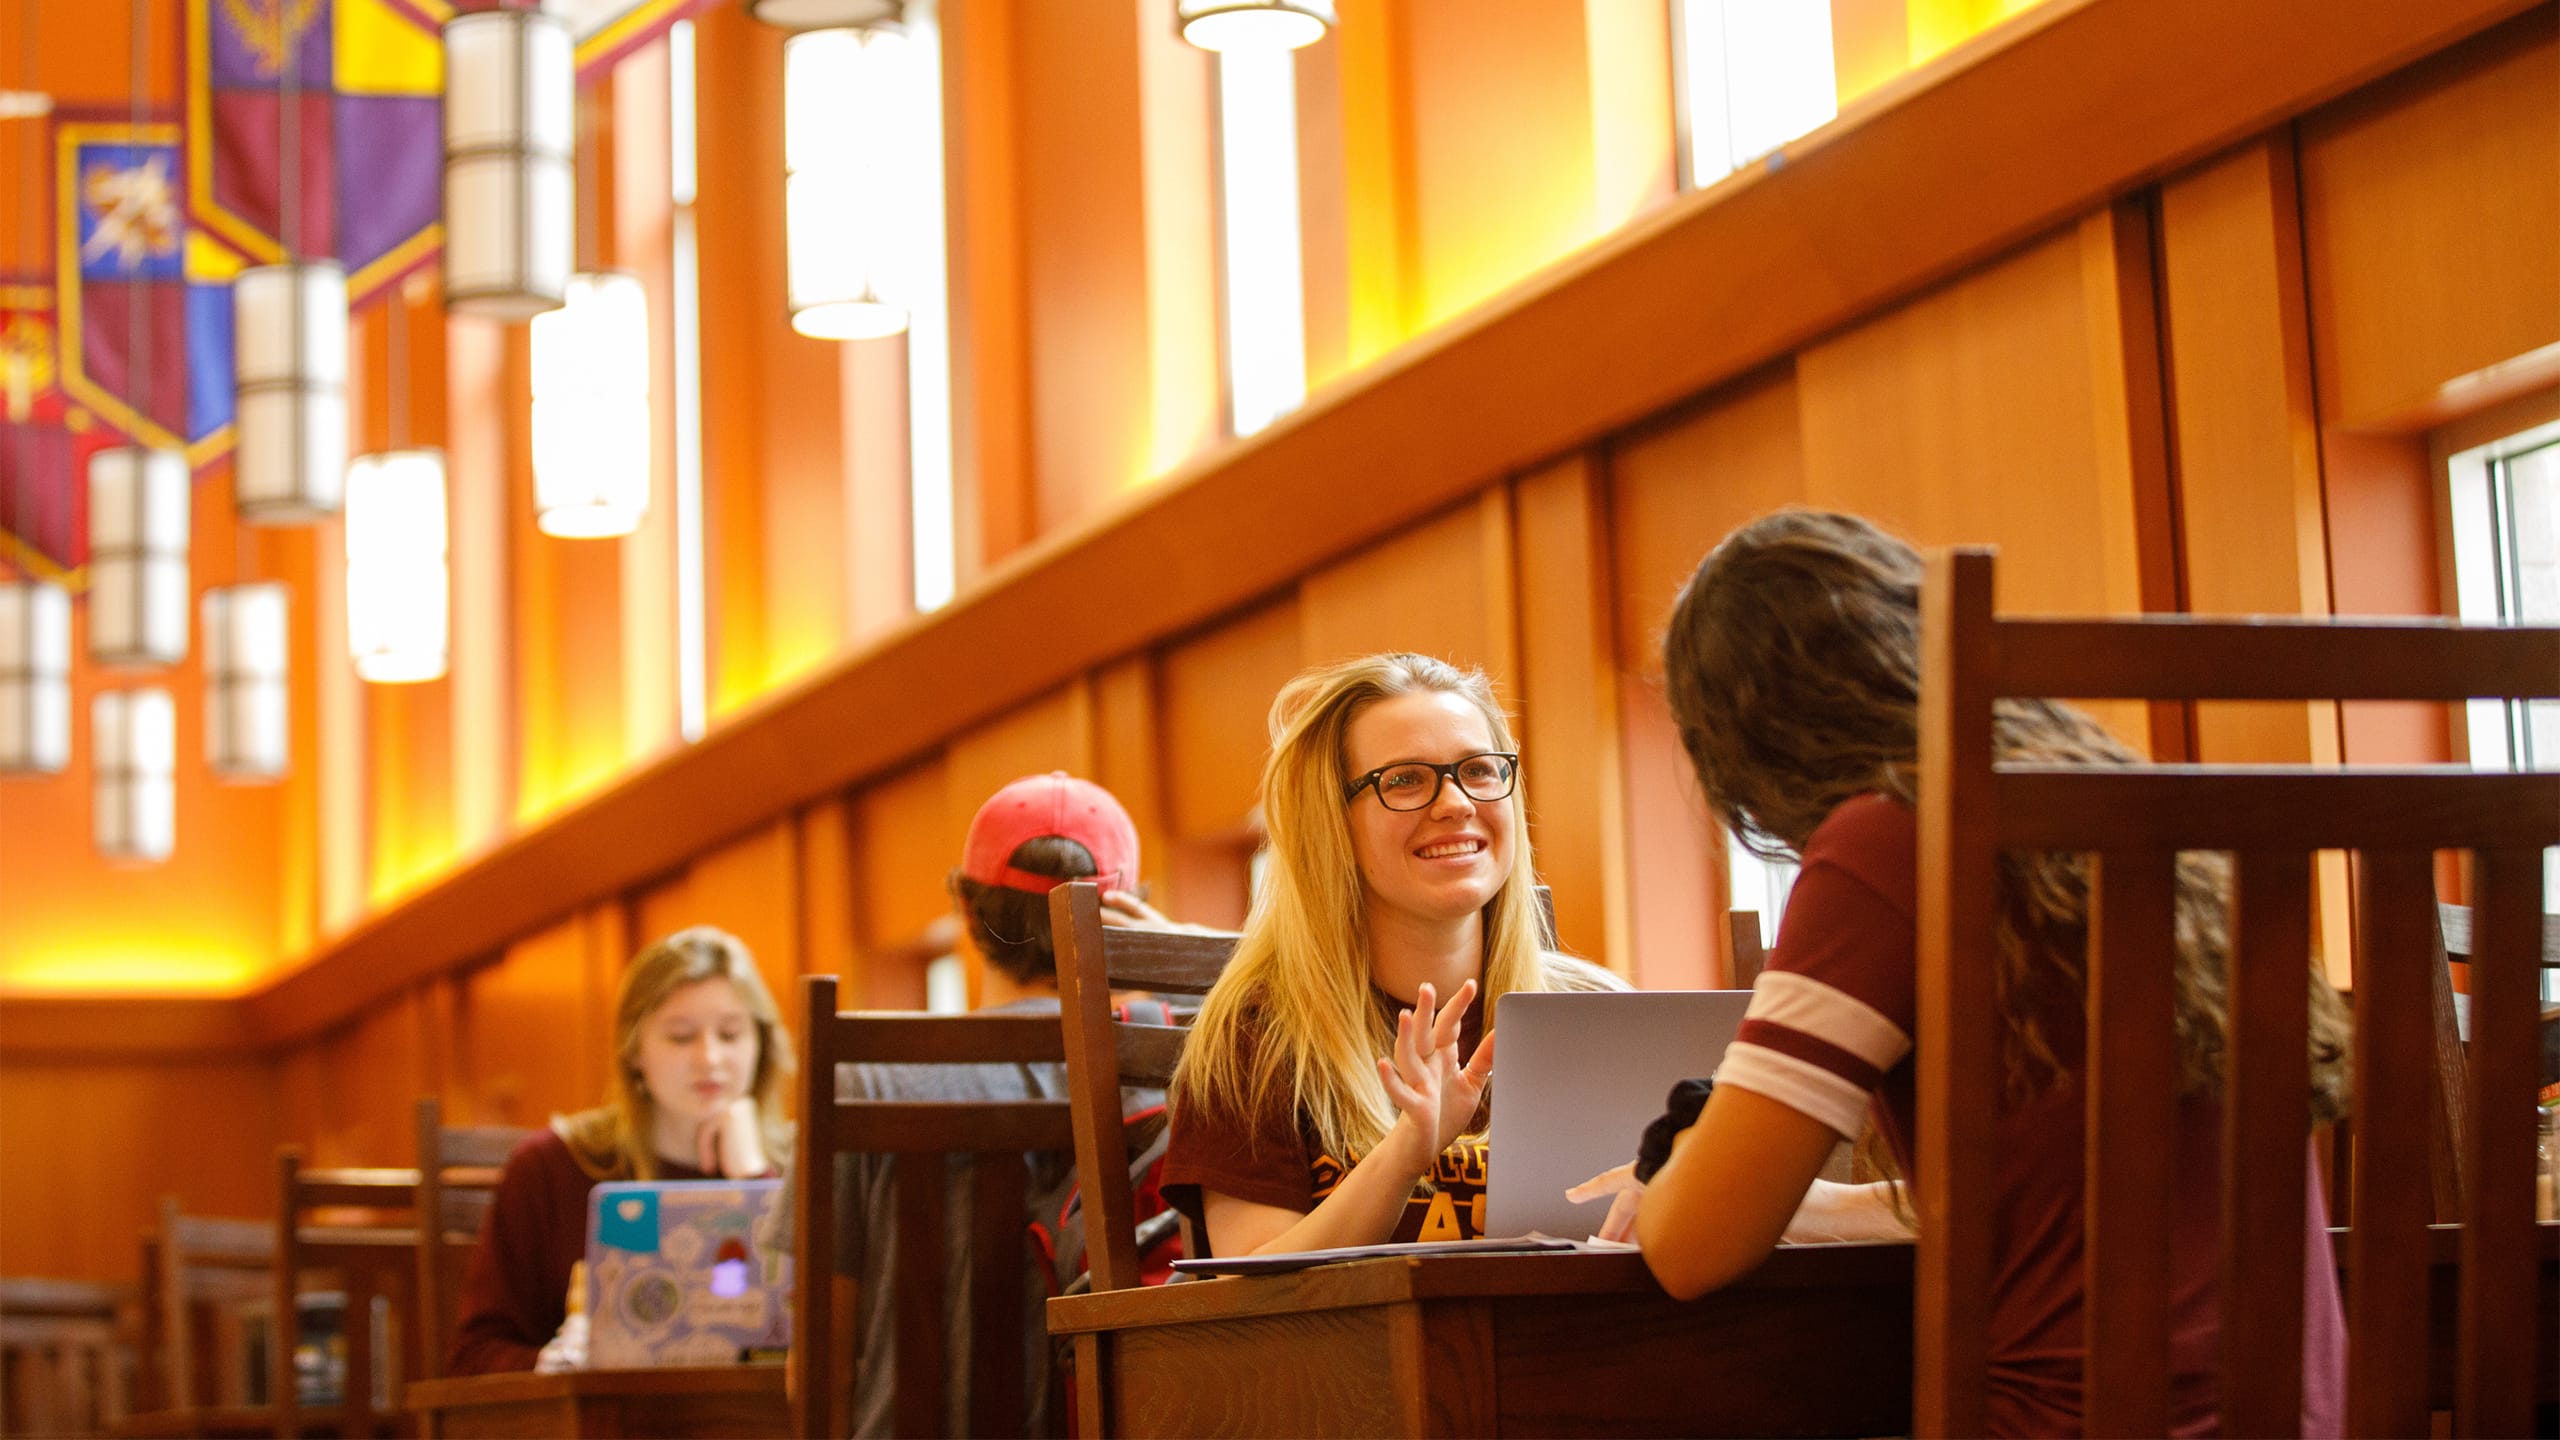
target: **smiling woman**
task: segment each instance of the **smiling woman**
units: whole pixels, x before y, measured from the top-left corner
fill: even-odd
[[[1163,1176],[1166,1198],[1189,1213],[1211,1253],[1235,1255],[1395,1240],[1471,1238],[1481,1233],[1494,1046],[1489,1022],[1502,995],[1520,990],[1617,988],[1608,972],[1540,947],[1519,754],[1487,677],[1427,656],[1385,653],[1306,673],[1283,688],[1272,709],[1273,744],[1260,787],[1273,862],[1226,975],[1207,998],[1172,1091],[1173,1134]]]

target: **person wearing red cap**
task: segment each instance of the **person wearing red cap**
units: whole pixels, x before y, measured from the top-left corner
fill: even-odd
[[[1104,923],[1141,928],[1180,928],[1140,898],[1139,837],[1126,809],[1103,787],[1060,771],[1014,780],[980,806],[948,883],[979,974],[980,1013],[1057,1014],[1059,1004],[1047,893],[1062,882],[1091,879],[1104,887]],[[885,1276],[897,1243],[894,1156],[838,1156],[837,1268],[855,1280],[857,1365],[852,1433],[858,1437],[890,1434],[896,1355],[895,1303]],[[1082,1266],[1081,1210],[1069,1204],[1075,1189],[1071,1154],[1031,1154],[1026,1221],[1035,1233],[1034,1276],[1026,1277],[1023,1320],[1030,1433],[1043,1433],[1051,1354],[1039,1304]],[[843,1099],[959,1102],[1067,1097],[1066,1071],[1058,1064],[909,1065],[859,1064],[839,1067],[836,1093]],[[971,1256],[965,1247],[953,1247],[947,1281],[946,1412],[949,1434],[965,1433],[971,1365]],[[1125,1090],[1122,1105],[1132,1127],[1133,1179],[1152,1169],[1162,1149],[1162,1096],[1154,1091]],[[968,1234],[971,1176],[955,1164],[947,1193],[946,1235]],[[784,1186],[784,1201],[767,1222],[771,1234],[790,1235],[792,1186]]]

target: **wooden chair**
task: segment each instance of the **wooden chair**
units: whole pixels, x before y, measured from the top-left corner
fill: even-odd
[[[836,1072],[841,1063],[1057,1065],[1065,1060],[1059,1023],[1047,1015],[936,1016],[837,1012],[837,979],[822,975],[805,977],[800,1149],[796,1164],[796,1290],[792,1365],[794,1429],[807,1437],[845,1434],[850,1387],[833,1362],[851,1348],[837,1338],[836,1324],[859,1325],[858,1313],[839,1314],[836,1299],[836,1157],[844,1153],[900,1156],[894,1179],[897,1245],[876,1257],[893,1292],[896,1351],[893,1417],[899,1435],[942,1435],[947,1422],[945,1340],[952,1297],[945,1295],[946,1255],[953,1244],[965,1244],[971,1257],[968,1407],[962,1434],[1022,1435],[1029,1422],[1023,1315],[1028,1153],[1073,1150],[1070,1105],[1061,1099],[950,1102],[841,1099]],[[949,1158],[969,1157],[968,1234],[946,1235]],[[1052,1385],[1049,1428],[1062,1431],[1063,1413]]]
[[[134,1359],[127,1317],[135,1299],[130,1287],[60,1279],[0,1278],[0,1435],[99,1435],[123,1419],[128,1407]]]
[[[1752,988],[1766,961],[1760,916],[1757,911],[1735,910],[1727,913],[1730,962],[1729,988],[1746,990]]]
[[[533,1131],[513,1126],[444,1126],[439,1099],[425,1096],[415,1104],[415,1129],[417,1150],[415,1320],[418,1377],[440,1378],[458,1326],[455,1301],[506,1156]]]
[[[2432,1093],[2433,851],[2472,849],[2478,901],[2469,1073],[2468,1188],[2460,1237],[2455,1433],[2519,1433],[2531,1427],[2538,1365],[2553,1349],[2535,1339],[2538,1280],[2560,1231],[2533,1223],[2531,1130],[2542,847],[2560,842],[2560,774],[2477,773],[2440,767],[2353,771],[2244,766],[2032,767],[1993,763],[1991,716],[1997,698],[2435,700],[2560,695],[2560,628],[2471,629],[2437,622],[1994,620],[1991,555],[1963,550],[1932,555],[1923,593],[1920,782],[1919,1084],[1914,1425],[1916,1435],[1979,1433],[1984,1426],[2001,1053],[1992,974],[1996,857],[2007,849],[2093,853],[2086,1074],[2089,1109],[2085,1399],[2088,1434],[2162,1433],[2168,1421],[2169,1208],[2157,1203],[2157,1159],[2175,1135],[2170,976],[2172,861],[2181,849],[2236,853],[2225,1122],[2222,1423],[2227,1434],[2294,1433],[2301,1391],[2306,1012],[2314,850],[2358,851],[2360,946],[2355,994],[2354,1114],[2367,1153],[2424,1155]],[[2354,1433],[2423,1433],[2429,1427],[2430,1188],[2416,1165],[2358,1167],[2346,1258],[2351,1346],[2347,1424]]]
[[[1135,1023],[1113,1017],[1113,991],[1143,991],[1156,996],[1200,997],[1210,989],[1232,955],[1238,938],[1235,934],[1168,932],[1103,926],[1098,885],[1075,881],[1050,891],[1052,930],[1060,987],[1077,1165],[1087,1217],[1088,1267],[1093,1291],[1133,1288],[1141,1283],[1128,1139],[1120,1108],[1122,1085],[1161,1089],[1169,1084],[1189,1034],[1186,1026]],[[1186,1252],[1199,1253],[1186,1233]]]
[[[418,1349],[412,1288],[420,1234],[416,1224],[322,1223],[312,1213],[339,1206],[374,1212],[412,1212],[419,1196],[420,1172],[410,1169],[304,1169],[298,1148],[287,1146],[278,1153],[278,1199],[268,1391],[276,1435],[290,1440],[304,1431],[295,1364],[302,1334],[301,1295],[308,1280],[333,1281],[341,1298],[345,1358],[336,1415],[316,1420],[341,1438],[378,1435],[396,1411],[402,1349]],[[387,1348],[377,1352],[374,1319],[376,1298],[385,1301]],[[378,1368],[390,1379],[384,1408],[374,1405]]]
[[[271,1292],[275,1228],[266,1222],[185,1215],[175,1197],[162,1198],[158,1231],[144,1241],[142,1336],[136,1382],[143,1393],[136,1406],[113,1430],[117,1435],[267,1435],[275,1420],[267,1407],[249,1405],[243,1309]]]

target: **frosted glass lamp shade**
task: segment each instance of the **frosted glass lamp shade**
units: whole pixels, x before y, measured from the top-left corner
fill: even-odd
[[[349,469],[346,525],[347,621],[352,660],[360,677],[374,683],[413,683],[439,679],[446,673],[449,625],[448,528],[444,461],[440,451],[409,449],[360,457]]]
[[[875,26],[895,24],[902,20],[904,0],[746,0],[746,11],[752,19],[789,31]]]
[[[261,781],[282,778],[289,767],[289,598],[285,584],[266,582],[207,588],[203,600],[207,766],[225,779]]]
[[[645,292],[635,276],[615,271],[573,276],[563,307],[535,318],[532,325],[532,448],[537,524],[544,533],[565,538],[599,538],[633,533],[646,513],[650,490],[649,327]]]
[[[0,581],[0,775],[54,774],[63,770],[69,761],[71,718],[69,675],[71,652],[71,597],[63,587],[43,580]]]
[[[442,28],[447,89],[444,99],[444,293],[450,309],[512,323],[560,306],[575,259],[575,38],[570,23],[561,16],[527,9],[491,9],[457,14]]]
[[[1177,0],[1177,22],[1184,40],[1202,49],[1221,52],[1235,50],[1288,50],[1300,48],[1322,39],[1335,22],[1332,0]]]
[[[831,340],[882,338],[906,331],[907,238],[902,199],[911,180],[903,171],[918,162],[901,140],[912,102],[909,45],[900,31],[832,29],[795,34],[785,45],[786,285],[792,324],[802,335]]]
[[[166,666],[184,660],[188,645],[191,472],[184,454],[173,450],[121,447],[97,451],[89,461],[87,494],[90,565],[88,655],[97,664],[120,667]]]
[[[234,507],[240,519],[258,524],[305,524],[338,512],[348,445],[347,383],[349,309],[344,271],[333,261],[305,261],[245,269],[234,281],[237,400]]]
[[[141,862],[166,860],[174,846],[175,721],[173,704],[168,690],[149,687],[99,691],[92,700],[93,794],[93,842],[98,852],[108,859]]]

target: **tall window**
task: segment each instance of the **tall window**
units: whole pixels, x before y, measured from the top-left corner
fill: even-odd
[[[1673,0],[1674,58],[1682,178],[1688,189],[1704,187],[1832,119],[1838,113],[1829,4],[1817,0]]]
[[[1306,373],[1293,50],[1239,47],[1218,55],[1220,227],[1228,409],[1233,433],[1251,435],[1304,403]]]
[[[2466,622],[2560,624],[2560,423],[2555,421],[2451,456],[2448,469],[2459,613]],[[2467,735],[2472,764],[2480,769],[2560,770],[2560,702],[2476,700],[2467,703]],[[2554,913],[2560,913],[2560,847],[2545,852],[2545,904]],[[2560,973],[2544,973],[2545,1001],[2560,1000]]]

